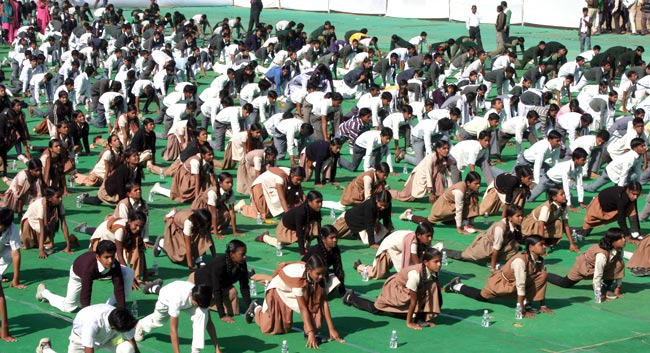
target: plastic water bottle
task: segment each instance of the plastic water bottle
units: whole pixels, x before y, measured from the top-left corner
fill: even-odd
[[[484,225],[488,225],[489,223],[489,216],[488,212],[485,212],[483,221],[484,223]]]
[[[261,225],[263,223],[262,216],[260,212],[257,213],[256,223],[257,225]]]
[[[73,188],[75,183],[74,181],[74,177],[72,176],[70,176],[68,180],[68,187],[72,188],[72,186]]]
[[[82,196],[80,195],[79,194],[76,198],[76,208],[82,208]]]
[[[595,303],[600,304],[602,301],[602,297],[601,288],[599,287],[595,289],[594,290],[594,301]]]
[[[158,276],[159,272],[159,266],[157,262],[155,260],[152,265],[152,269],[153,275]]]
[[[270,283],[267,279],[264,284],[264,291],[266,292],[268,289]]]
[[[572,229],[572,233],[571,236],[574,242],[577,242],[578,240],[578,235],[575,229],[573,231]]]
[[[11,168],[15,171],[17,168],[17,162],[16,160],[12,160]]]
[[[164,180],[165,177],[164,172],[164,171],[161,167],[159,174],[159,176],[160,180]]]
[[[279,241],[276,246],[276,255],[277,257],[281,257],[283,256],[283,252],[282,245]]]
[[[138,305],[137,301],[134,301],[132,304],[130,311],[134,318],[137,318],[138,316]]]
[[[282,343],[281,349],[281,353],[289,353],[289,351],[288,344],[286,340],[283,340]]]
[[[75,166],[77,166],[79,162],[79,154],[77,153],[75,153],[75,159],[74,157]]]
[[[250,279],[250,283],[249,285],[250,289],[250,293],[251,297],[256,296],[257,296],[256,283],[253,279]]]
[[[364,282],[368,282],[369,280],[369,275],[368,271],[367,266],[365,266],[362,272],[362,281]]]
[[[487,309],[485,309],[483,314],[482,321],[482,327],[489,327],[490,325],[489,317],[489,313]]]
[[[336,214],[334,209],[332,207],[330,210],[330,218],[334,219],[336,218]]]
[[[153,191],[150,191],[148,197],[148,202],[151,203],[154,201],[154,195]]]
[[[517,301],[515,312],[515,319],[518,320],[522,320],[523,318],[523,312],[521,304],[518,302]]]
[[[405,165],[404,164],[403,170],[403,174],[409,174],[408,167]]]
[[[441,262],[442,266],[448,266],[448,259],[446,251],[442,251]]]
[[[389,343],[389,349],[397,349],[398,347],[398,338],[396,330],[392,330],[392,331]]]

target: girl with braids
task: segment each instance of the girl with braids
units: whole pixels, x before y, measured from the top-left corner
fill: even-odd
[[[57,123],[56,128],[56,134],[54,138],[59,140],[61,144],[61,155],[63,160],[64,166],[64,173],[67,174],[73,173],[76,169],[74,158],[74,142],[71,135],[69,133],[69,125],[68,121],[62,120]]]
[[[436,325],[431,321],[441,312],[442,298],[438,277],[441,266],[441,252],[434,248],[429,248],[424,251],[421,264],[413,264],[403,268],[397,273],[388,278],[382,288],[380,295],[374,302],[358,297],[351,289],[346,292],[343,298],[343,303],[374,314],[380,314],[386,312],[396,314],[406,315],[406,326],[412,329],[420,330],[424,327],[432,327]]]
[[[318,238],[318,244],[311,247],[304,257],[304,261],[308,262],[311,257],[318,256],[324,259],[329,272],[330,282],[335,276],[341,284],[337,288],[342,298],[346,290],[344,282],[345,276],[341,256],[341,252],[338,246],[338,237],[336,229],[331,225],[326,225],[322,227],[321,226]]]
[[[393,228],[391,217],[391,210],[392,210],[390,193],[386,190],[382,190],[372,196],[367,200],[353,207],[345,212],[335,221],[334,226],[337,230],[339,237],[344,237],[351,234],[358,234],[362,242],[369,245],[373,249],[379,249],[378,242],[386,235],[392,232]],[[383,225],[379,222],[383,222]]]
[[[497,214],[503,207],[502,218],[506,218],[507,206],[513,204],[523,209],[530,192],[529,188],[533,180],[533,170],[528,166],[519,165],[514,168],[514,173],[505,173],[499,175],[489,184],[479,207],[479,214],[483,216],[486,212],[490,215]]]
[[[518,252],[522,240],[521,229],[521,225],[523,217],[523,210],[517,206],[513,205],[507,205],[506,217],[497,222],[493,223],[487,230],[475,237],[471,245],[462,251],[445,249],[450,258],[462,261],[482,262],[488,260],[491,272],[495,273],[497,263],[503,261],[507,261]]]
[[[54,187],[48,187],[45,192],[45,196],[35,199],[29,206],[23,216],[21,222],[21,240],[25,249],[38,247],[40,259],[46,258],[54,252],[54,237],[60,225],[67,245],[63,251],[69,254],[75,254],[71,249],[72,245],[79,246],[75,236],[69,235],[67,223],[65,217],[65,209],[62,202],[62,194],[61,189]]]
[[[212,309],[217,311],[221,320],[227,323],[235,323],[233,316],[240,314],[240,304],[237,290],[233,285],[238,282],[243,302],[245,307],[249,306],[251,302],[250,291],[248,279],[248,272],[246,259],[247,247],[242,241],[235,239],[229,242],[223,255],[218,255],[209,263],[205,266],[198,268],[194,273],[190,275],[188,280],[198,285],[206,285],[212,288]]]
[[[368,199],[374,194],[378,193],[386,188],[386,181],[390,173],[390,168],[386,162],[380,162],[374,169],[372,168],[360,174],[350,183],[344,189],[340,202],[343,206],[353,206],[362,203]]]
[[[109,215],[94,231],[90,239],[90,250],[95,251],[98,243],[103,240],[108,240],[115,243],[117,249],[116,258],[121,265],[131,267],[135,273],[135,277],[133,285],[134,289],[139,287],[139,279],[141,275],[143,281],[147,281],[148,274],[146,269],[145,250],[145,246],[142,237],[142,232],[146,224],[147,216],[143,211],[135,211],[128,215],[128,219],[122,219]],[[92,228],[86,228],[87,231]]]
[[[108,137],[108,147],[101,152],[95,165],[88,176],[86,176],[78,172],[75,177],[75,183],[87,186],[100,186],[109,174],[110,176],[114,170],[122,163],[122,145],[118,136],[113,134]]]
[[[201,209],[186,209],[178,211],[174,209],[167,214],[164,219],[165,223],[164,238],[159,236],[156,241],[153,252],[156,258],[163,249],[171,261],[180,264],[185,262],[191,272],[204,262],[202,258],[209,248],[213,259],[216,255],[216,251],[210,233],[211,224],[210,220],[211,216],[208,209],[203,208]]]
[[[141,184],[143,177],[143,172],[139,165],[139,154],[134,148],[128,148],[124,153],[124,163],[119,165],[110,175],[108,175],[100,187],[97,196],[88,196],[86,193],[82,194],[82,202],[88,204],[95,205],[99,205],[103,202],[114,205],[127,196],[127,184],[132,183]]]
[[[561,187],[551,187],[547,192],[548,200],[541,205],[537,207],[529,214],[524,219],[521,226],[523,236],[525,237],[533,234],[537,234],[544,237],[548,247],[552,248],[557,245],[562,238],[563,231],[570,243],[569,250],[579,252],[579,248],[574,242],[568,222],[568,218],[566,206],[567,197],[564,191]]]
[[[190,136],[196,136],[197,121],[193,118],[182,120],[174,122],[167,134],[167,145],[163,153],[163,159],[170,161],[176,160],[192,140],[196,140],[195,137],[191,138]]]
[[[554,312],[546,306],[545,299],[547,280],[547,274],[543,257],[546,253],[545,239],[538,235],[532,235],[525,239],[525,251],[514,256],[500,269],[491,274],[482,290],[462,284],[459,277],[454,278],[451,282],[444,287],[446,293],[459,293],[467,297],[483,302],[500,297],[511,297],[516,294],[517,302],[521,307],[525,318],[536,318],[531,302],[539,301],[541,306],[539,312],[543,313],[554,314]],[[549,283],[552,274],[548,274]]]
[[[388,277],[390,269],[393,265],[398,273],[403,268],[420,263],[422,255],[430,247],[433,236],[433,226],[427,222],[418,224],[415,232],[406,230],[399,230],[390,234],[383,239],[374,258],[372,265],[364,265],[359,258],[354,262],[353,267],[358,273],[362,274],[364,270],[368,272],[368,277],[374,279],[382,279]]]
[[[435,143],[435,152],[429,154],[417,164],[411,173],[402,191],[391,190],[391,195],[396,199],[402,201],[414,201],[423,197],[428,194],[430,203],[434,203],[444,192],[450,175],[449,162],[449,154],[450,146],[448,141],[444,140],[440,140]]]
[[[301,204],[290,209],[282,215],[282,219],[278,224],[276,228],[276,237],[271,236],[268,232],[264,232],[254,240],[265,243],[275,247],[280,243],[285,244],[298,243],[300,257],[304,257],[308,249],[311,238],[318,236],[322,221],[321,210],[323,199],[323,195],[317,191],[313,190],[308,193],[305,201]]]
[[[16,176],[10,183],[0,206],[12,209],[21,219],[23,212],[23,206],[38,198],[42,197],[44,193],[45,187],[41,174],[42,168],[42,162],[38,159],[31,159],[27,164],[27,168],[19,172]]]
[[[270,167],[263,173],[253,181],[251,189],[251,205],[246,205],[244,200],[240,200],[235,206],[235,211],[240,211],[243,216],[251,218],[256,218],[259,212],[263,219],[274,217],[287,212],[292,208],[303,202],[305,197],[301,184],[306,175],[304,168],[298,166],[290,169],[283,167]]]
[[[335,180],[337,167],[340,156],[340,151],[344,141],[342,139],[334,137],[327,141],[315,141],[307,146],[300,155],[300,165],[304,167],[306,171],[306,180],[310,180],[312,172],[315,173],[315,186],[319,187],[328,182],[335,184],[339,184]]]
[[[478,191],[481,179],[480,175],[476,172],[471,171],[466,176],[464,182],[460,182],[453,185],[445,191],[443,195],[435,201],[427,218],[420,216],[413,215],[411,209],[407,209],[400,217],[401,220],[408,220],[417,223],[429,222],[433,224],[441,222],[455,221],[456,229],[459,234],[471,234],[477,231],[473,225],[473,220],[478,214]],[[468,223],[463,226],[464,221]]]
[[[548,273],[548,281],[553,284],[565,288],[570,288],[583,279],[592,279],[593,289],[596,290],[600,288],[603,302],[610,299],[623,298],[621,290],[622,280],[624,276],[623,250],[625,245],[625,239],[623,230],[619,228],[610,228],[600,240],[598,244],[593,244],[585,251],[577,256],[574,265],[564,278],[552,273]],[[610,292],[612,285],[615,285],[613,292]]]
[[[309,348],[318,348],[322,341],[319,332],[322,326],[323,317],[328,325],[330,339],[342,343],[344,342],[334,326],[327,297],[328,293],[339,285],[338,279],[327,276],[327,264],[321,256],[313,256],[306,262],[299,262],[281,263],[274,273],[266,291],[263,305],[259,305],[256,301],[252,301],[246,313],[246,321],[250,323],[254,320],[264,334],[285,334],[291,331],[293,323],[293,312],[300,313],[303,323],[303,330],[307,341],[305,345]]]
[[[172,165],[167,168],[163,168],[153,164],[148,164],[147,169],[154,174],[159,174],[162,170],[165,176],[173,176],[188,158],[200,153],[200,147],[208,143],[208,132],[203,128],[199,128],[189,135],[189,140],[187,141],[187,145],[180,153],[178,158],[176,158]]]
[[[123,146],[130,146],[131,140],[135,134],[139,129],[139,123],[137,115],[137,109],[135,105],[129,105],[127,111],[116,118],[116,122],[114,127],[112,133],[113,134],[117,135]]]
[[[233,134],[225,149],[224,158],[223,162],[221,164],[221,169],[231,169],[250,151],[265,148],[260,137],[261,136],[263,127],[260,123],[253,123],[248,129],[248,130]]]
[[[201,146],[200,153],[187,159],[179,170],[174,175],[171,189],[168,196],[172,199],[179,202],[186,203],[191,202],[200,196],[208,187],[212,180],[213,170],[213,160],[214,156],[212,148],[208,145]],[[156,183],[155,189],[161,189]]]
[[[48,148],[41,154],[40,159],[43,166],[43,171],[42,173],[44,182],[46,187],[54,187],[62,189],[64,195],[71,195],[67,190],[64,171],[64,157],[62,153],[62,147],[61,142],[57,139],[51,139],[49,142]]]
[[[257,177],[258,177],[268,169],[266,168],[275,166],[275,162],[278,154],[277,149],[273,146],[267,146],[262,149],[257,149],[250,151],[243,157],[238,166],[237,173],[237,192],[246,195],[251,195],[251,185]]]
[[[192,209],[207,208],[211,214],[211,219],[212,231],[215,236],[220,239],[224,239],[223,232],[232,223],[233,236],[243,236],[244,234],[237,231],[236,218],[236,212],[234,211],[235,197],[233,189],[233,176],[225,171],[217,176],[217,185],[206,190],[197,198],[192,203]]]

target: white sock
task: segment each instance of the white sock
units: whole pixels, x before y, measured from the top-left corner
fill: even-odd
[[[87,229],[87,226],[81,226],[79,229],[79,230],[81,233],[85,233]]]
[[[413,214],[412,213],[408,213],[410,214],[407,214],[406,219],[409,221],[413,220],[412,219]]]
[[[160,285],[155,285],[151,287],[149,291],[150,294],[158,294],[159,291],[161,287]]]
[[[164,247],[164,238],[163,238],[159,241],[159,245],[160,249],[163,249]]]
[[[459,292],[462,287],[465,284],[459,283],[457,284],[456,284],[452,287],[454,291],[455,291]]]

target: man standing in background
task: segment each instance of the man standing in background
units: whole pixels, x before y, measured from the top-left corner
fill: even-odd
[[[496,31],[496,41],[497,47],[504,47],[506,23],[506,16],[504,13],[503,8],[500,4],[497,8],[497,16],[495,25]]]
[[[510,25],[512,12],[511,11],[508,7],[508,5],[506,1],[501,1],[501,6],[506,17],[505,22],[504,39],[510,36]]]
[[[247,32],[249,36],[250,35],[253,28],[255,28],[259,26],[260,20],[260,15],[263,8],[263,4],[262,0],[251,0],[250,3],[251,3],[250,16],[249,24]]]
[[[469,37],[474,39],[477,44],[479,50],[483,50],[481,38],[480,27],[481,18],[477,11],[477,5],[472,5],[470,14],[466,23],[466,27],[469,32]]]

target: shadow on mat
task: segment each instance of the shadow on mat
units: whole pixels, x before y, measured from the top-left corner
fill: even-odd
[[[11,334],[20,339],[21,336],[32,334],[41,329],[70,329],[73,325],[67,321],[57,317],[40,313],[33,313],[35,314],[12,315],[10,320]]]
[[[360,331],[364,331],[386,326],[389,324],[387,321],[383,321],[379,320],[382,316],[393,316],[389,313],[382,315],[377,315],[373,317],[373,320],[371,320],[359,317],[337,317],[333,319],[336,326],[338,332],[347,335]]]
[[[281,346],[280,342],[284,339],[279,338],[278,344],[274,344],[246,335],[241,336],[223,337],[219,337],[219,346],[223,351],[254,352],[258,352],[270,350],[276,348],[279,352]],[[259,330],[257,326],[253,328]]]

